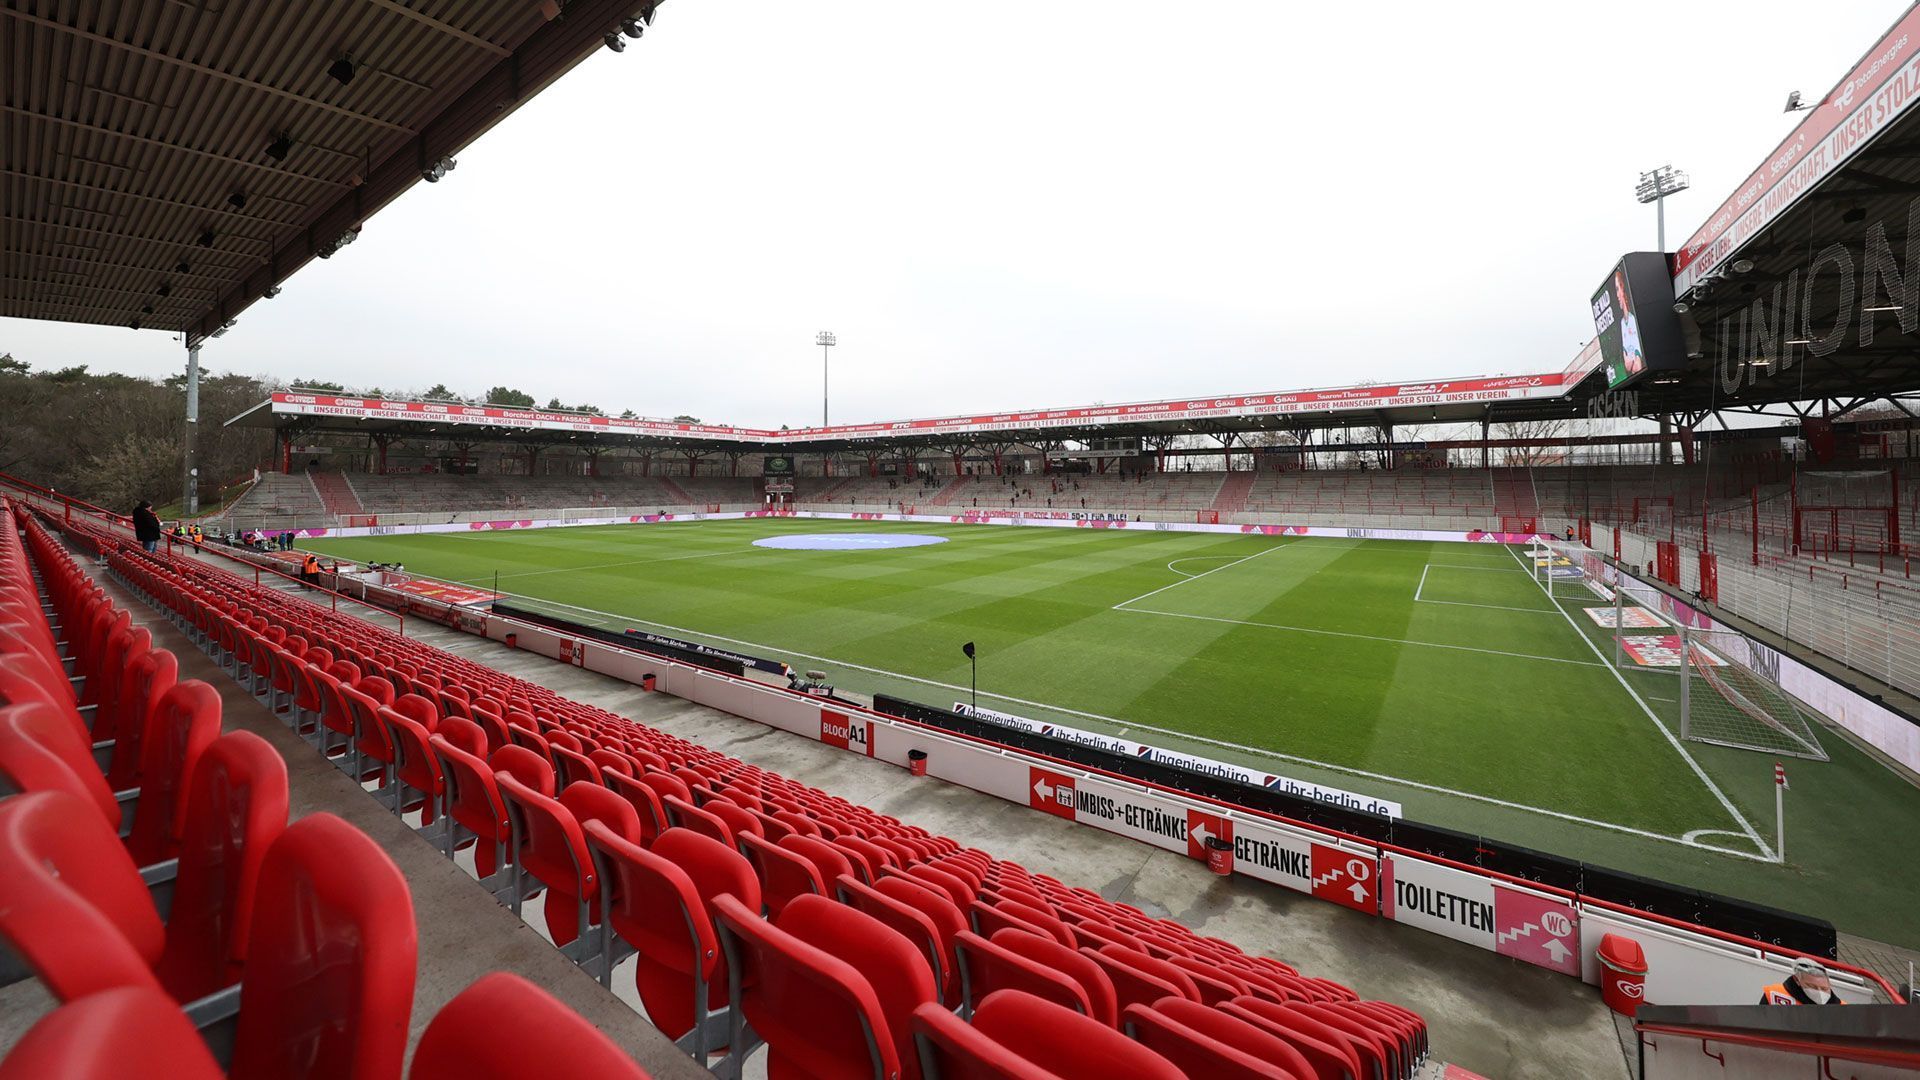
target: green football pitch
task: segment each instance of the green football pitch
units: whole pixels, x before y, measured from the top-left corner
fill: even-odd
[[[961,643],[977,642],[980,704],[1401,802],[1409,818],[1831,919],[1844,931],[1920,947],[1920,927],[1905,903],[1920,885],[1910,840],[1920,828],[1920,793],[1828,728],[1818,733],[1829,762],[1789,760],[1786,860],[1777,860],[1771,756],[1679,740],[1675,676],[1619,670],[1604,661],[1611,640],[1564,588],[1551,597],[1535,581],[1524,551],[1499,545],[792,519],[785,518],[327,540],[306,546],[341,559],[402,563],[413,574],[499,589],[526,606],[608,628],[641,628],[826,671],[842,692],[883,692],[943,707],[968,699],[970,671]],[[754,541],[814,533],[936,535],[946,542],[914,547],[784,551]]]

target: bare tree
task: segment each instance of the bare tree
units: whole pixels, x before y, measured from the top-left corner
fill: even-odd
[[[1542,419],[1536,420],[1504,422],[1494,426],[1500,438],[1511,440],[1550,441],[1564,438],[1568,430],[1568,422],[1564,419]],[[1533,445],[1506,448],[1502,455],[1505,465],[1517,467],[1529,467],[1562,463],[1567,457],[1564,445]]]

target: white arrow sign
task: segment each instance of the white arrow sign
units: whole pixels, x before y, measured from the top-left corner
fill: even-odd
[[[1544,944],[1543,948],[1549,955],[1555,965],[1562,964],[1570,954],[1570,950],[1557,938],[1551,938]]]
[[[1052,801],[1055,789],[1042,777],[1036,781],[1033,787],[1034,792],[1042,801]]]
[[[1348,889],[1357,904],[1364,904],[1368,898],[1368,892],[1365,886],[1355,881]]]
[[[1206,823],[1203,821],[1191,830],[1191,835],[1199,841],[1203,847],[1215,837],[1207,830]]]

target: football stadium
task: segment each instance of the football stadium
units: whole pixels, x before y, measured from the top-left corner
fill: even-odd
[[[6,279],[0,294],[0,380],[0,1077],[688,1077],[1428,1079],[1920,1076],[1920,924],[1909,898],[1920,892],[1920,112],[1920,4],[1894,17],[1823,96],[1793,92],[1778,147],[1737,139],[1737,167],[1673,208],[1701,222],[1668,242],[1665,213],[1693,179],[1667,165],[1641,174],[1637,196],[1659,215],[1657,251],[1557,247],[1591,287],[1566,296],[1582,345],[1450,375],[1388,363],[1276,365],[1291,381],[1221,393],[1205,347],[1046,407],[1019,378],[959,395],[903,358],[852,376],[855,420],[814,409],[805,342],[768,415],[732,425],[678,411],[752,399],[748,372],[689,362],[588,371],[607,407],[546,404],[459,358],[403,344],[485,304],[423,283],[396,324],[371,287],[324,276],[491,144],[548,181],[567,171],[507,118],[621,65],[752,37],[736,22],[635,0],[342,0],[295,7],[127,1],[3,6]],[[303,304],[313,318],[382,325],[394,352],[316,379],[305,341],[222,356],[237,325]],[[185,373],[155,379],[23,326],[172,335]],[[579,242],[526,217],[567,210],[517,204],[428,228],[496,228],[534,246]],[[512,376],[531,388],[593,365],[556,354]],[[1019,311],[1060,298],[1021,276]],[[713,243],[779,254],[745,227]],[[840,335],[811,336],[827,379]],[[1733,119],[1689,137],[1729,142]]]

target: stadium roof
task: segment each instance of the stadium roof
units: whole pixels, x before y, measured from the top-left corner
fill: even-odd
[[[226,424],[289,430],[485,441],[602,441],[731,449],[837,450],[869,447],[877,443],[1020,442],[1339,426],[1499,420],[1537,415],[1569,416],[1578,404],[1569,394],[1598,365],[1598,348],[1588,347],[1567,370],[1550,374],[1447,379],[1418,383],[1376,384],[1270,393],[1044,409],[791,429],[764,429],[462,403],[382,400],[296,390],[277,393]]]
[[[1640,414],[1708,412],[1716,408],[1818,399],[1873,400],[1920,389],[1920,198],[1920,43],[1920,4],[1910,7],[1837,84],[1806,111],[1799,124],[1670,258],[1692,357],[1676,380],[1638,386]]]
[[[121,325],[185,333],[191,345],[213,334],[315,256],[325,257],[378,211],[594,50],[629,17],[650,20],[659,0],[306,0],[298,3],[222,3],[203,0],[24,0],[0,8],[0,56],[8,60],[0,113],[0,234],[6,238],[0,316]]]

